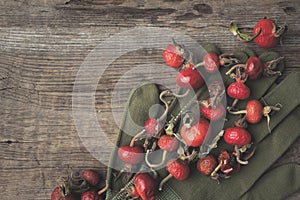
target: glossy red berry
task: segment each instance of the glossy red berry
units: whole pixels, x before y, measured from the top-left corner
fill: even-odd
[[[263,64],[258,57],[254,56],[251,56],[247,61],[245,67],[245,72],[248,76],[248,78],[252,80],[255,79],[260,78],[263,73],[264,69],[264,65]]]
[[[197,147],[199,147],[203,142],[205,138],[209,131],[209,123],[206,119],[200,118],[198,122],[190,127],[189,127],[185,125],[184,124],[180,130],[180,134],[182,138],[188,146]]]
[[[178,72],[178,73],[176,77],[176,82],[179,87],[187,89],[193,88],[194,89],[200,88],[203,85],[204,81],[202,77],[202,76],[198,70],[194,69],[185,69]]]
[[[128,164],[137,164],[141,162],[143,160],[144,156],[144,152],[142,148],[140,146],[136,146],[132,147],[124,145],[119,148],[118,153],[119,158],[124,162]]]
[[[199,159],[197,162],[197,170],[203,174],[206,175],[210,175],[212,171],[216,168],[217,164],[217,160],[211,155],[208,155],[204,157]]]
[[[280,38],[279,35],[276,35],[276,26],[274,22],[272,20],[268,19],[263,19],[259,21],[258,21],[253,30],[253,35],[255,35],[259,33],[259,31],[261,31],[259,35],[254,39],[255,43],[261,47],[266,48],[271,48],[278,44],[280,42]]]
[[[174,68],[178,68],[183,64],[184,60],[183,53],[181,48],[174,45],[168,45],[165,49],[163,53],[163,57],[166,64],[171,67]]]
[[[263,107],[261,103],[259,101],[255,100],[251,100],[250,102],[249,100],[246,106],[246,120],[250,123],[254,124],[259,122],[262,119],[263,115]]]
[[[237,99],[244,100],[248,98],[249,98],[250,94],[250,90],[243,82],[237,81],[238,82],[231,83],[227,89],[227,94],[232,98]]]
[[[240,127],[231,127],[226,129],[224,134],[223,137],[225,142],[231,145],[243,146],[249,144],[250,144],[251,140],[251,136],[249,132],[245,129]]]

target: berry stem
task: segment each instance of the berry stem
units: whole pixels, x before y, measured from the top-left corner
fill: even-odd
[[[219,54],[220,64],[220,65],[225,67],[227,67],[225,68],[230,67],[239,63],[241,62],[234,56],[234,54],[229,53],[225,53],[220,55]]]
[[[237,162],[243,165],[247,165],[248,163],[248,161],[246,160],[241,160],[240,156],[241,156],[239,148],[236,144],[235,147],[235,153],[237,154],[235,154]]]
[[[229,113],[235,115],[242,114],[246,114],[247,112],[247,110],[234,111],[228,110]]]
[[[148,158],[149,156],[150,150],[148,150],[146,151],[145,160],[146,164],[151,168],[155,168],[159,167],[163,165],[166,159],[167,151],[164,150],[162,156],[162,161],[161,159],[160,163],[155,164],[151,163],[150,162]]]
[[[227,107],[228,112],[230,112],[233,108],[234,110],[235,105],[238,103],[239,99],[234,99],[234,100],[231,106]]]
[[[174,176],[171,174],[170,174],[167,176],[160,182],[159,187],[159,191],[161,191],[164,184]]]
[[[230,73],[237,68],[245,68],[245,64],[237,64],[235,65],[229,69],[226,73],[226,75],[232,74]]]
[[[143,130],[133,137],[131,141],[129,146],[132,147],[134,146],[135,142],[141,138],[146,135],[146,133],[144,129]]]
[[[273,106],[265,106],[263,109],[263,114],[267,119],[267,125],[269,133],[271,133],[270,122],[270,115],[269,115],[272,110],[277,111],[279,111],[282,107],[283,106],[279,103],[278,103]],[[267,103],[263,100],[265,99],[262,99],[265,104]]]
[[[229,31],[233,33],[233,35],[238,37],[241,41],[246,42],[252,41],[253,40],[260,35],[261,31],[261,28],[259,31],[256,35],[253,36],[248,34],[242,33],[240,32],[237,24],[233,22],[231,22],[229,26]]]
[[[107,180],[106,179],[106,184],[104,188],[103,188],[98,191],[98,195],[100,195],[107,191],[109,189],[109,185]]]

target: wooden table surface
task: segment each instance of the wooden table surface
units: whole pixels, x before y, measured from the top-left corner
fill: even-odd
[[[262,1],[218,0],[204,1],[138,0],[140,1],[110,0],[14,0],[0,2],[0,108],[1,118],[0,125],[1,129],[0,136],[0,195],[2,200],[23,199],[49,199],[51,191],[56,185],[57,177],[63,175],[67,166],[77,169],[93,168],[100,171],[104,180],[107,167],[91,154],[81,140],[72,115],[72,102],[73,88],[77,73],[85,59],[96,47],[113,35],[138,27],[150,27],[169,28],[189,37],[200,43],[209,42],[215,43],[224,52],[229,52],[238,47],[247,46],[259,53],[264,51],[253,43],[246,44],[238,42],[226,29],[231,20],[240,23],[243,31],[250,32],[255,23],[265,16],[276,20],[280,25],[286,23],[289,28],[284,37],[281,45],[273,49],[285,57],[286,68],[283,77],[294,71],[300,71],[299,59],[300,39],[300,2],[296,0],[266,0]],[[96,117],[107,134],[107,138],[114,142],[118,129],[111,112],[111,99],[114,88],[124,74],[135,66],[147,67],[146,63],[162,63],[161,50],[149,50],[142,49],[124,54],[109,65],[98,82],[95,94],[95,108],[97,112]],[[300,139],[298,139],[277,163],[295,162],[300,163]],[[125,91],[129,91],[132,85],[138,85],[144,81],[142,73],[139,78],[131,79],[120,84]],[[128,96],[124,95],[119,97],[119,104],[113,109],[118,116],[122,112]],[[300,193],[294,195],[289,199],[296,199],[300,197]],[[114,54],[115,49],[106,49]],[[162,77],[169,77],[165,73]]]

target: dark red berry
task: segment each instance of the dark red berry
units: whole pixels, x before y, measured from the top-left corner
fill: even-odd
[[[199,159],[197,162],[197,167],[198,171],[205,175],[210,175],[215,168],[216,168],[217,164],[217,160],[211,155],[208,155],[204,157]]]
[[[248,144],[250,144],[251,140],[251,136],[249,132],[245,129],[240,127],[231,127],[226,129],[223,137],[225,142],[231,145],[244,146]]]
[[[250,94],[250,90],[243,82],[237,81],[238,82],[231,83],[227,89],[227,94],[232,98],[237,99],[244,100],[248,98],[249,98]]]
[[[190,127],[183,125],[181,129],[180,130],[180,134],[182,138],[188,146],[197,147],[199,147],[203,142],[205,138],[209,131],[209,123],[206,119],[200,118],[198,122]]]
[[[214,108],[211,106],[209,106],[201,105],[200,108],[201,113],[205,118],[210,120],[213,121],[221,119],[224,115],[225,114],[225,110],[226,110],[223,104],[221,103],[220,102],[216,108]]]
[[[92,186],[97,186],[100,182],[100,178],[98,173],[92,170],[88,169],[86,170],[84,170],[82,174],[82,179],[86,181]]]
[[[148,134],[152,135],[156,135],[157,134],[162,130],[162,126],[163,126],[157,119],[153,118],[149,118],[146,122],[145,121],[144,128]]]
[[[119,158],[124,162],[128,164],[137,164],[141,162],[143,160],[144,156],[144,152],[142,148],[143,147],[137,146],[132,147],[124,145],[119,148],[118,153]]]
[[[255,79],[260,78],[263,73],[264,69],[264,65],[263,64],[258,57],[254,56],[251,56],[247,61],[245,67],[245,72],[248,76],[248,78],[252,80]]]
[[[271,48],[277,45],[280,41],[280,34],[277,34],[276,32],[277,30],[276,25],[272,20],[268,19],[263,19],[259,21],[258,21],[253,30],[253,35],[255,35],[259,33],[260,31],[260,34],[254,39],[255,43],[261,47],[266,48]]]
[[[158,143],[159,148],[164,150],[170,152],[174,151],[178,149],[179,144],[178,140],[174,137],[167,135],[163,135],[159,138]]]
[[[176,77],[176,82],[179,87],[187,89],[193,88],[194,89],[200,88],[203,85],[204,81],[202,77],[202,76],[198,70],[194,69],[185,69],[178,72],[178,73]]]
[[[184,60],[183,53],[181,48],[174,45],[168,45],[165,49],[163,53],[163,57],[166,64],[171,67],[174,68],[178,68],[183,64]]]
[[[157,180],[152,177],[149,173],[138,173],[134,176],[133,181],[136,192],[135,190],[135,194],[137,193],[142,200],[154,200],[156,195],[158,191],[158,185]]]
[[[168,171],[175,179],[180,180],[184,180],[189,177],[190,171],[190,170],[188,166],[184,161],[177,159],[172,159],[167,163],[167,167],[166,167]]]
[[[262,118],[263,114],[263,107],[261,103],[258,101],[256,100],[252,100],[248,102],[246,106],[246,120],[250,123],[254,124],[259,122]]]

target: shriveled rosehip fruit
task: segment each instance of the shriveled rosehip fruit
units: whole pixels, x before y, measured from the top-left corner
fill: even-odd
[[[224,134],[223,137],[225,142],[231,145],[244,146],[248,144],[250,144],[251,140],[251,136],[249,132],[245,129],[240,127],[231,127],[226,129]]]
[[[86,170],[84,170],[81,176],[83,180],[87,181],[91,186],[97,186],[99,184],[100,180],[99,174],[96,172],[92,170],[88,169]]]
[[[153,118],[149,118],[146,122],[145,121],[144,128],[148,134],[152,135],[156,135],[157,134],[162,130],[162,126],[163,126],[157,119]]]
[[[211,173],[215,168],[217,166],[217,162],[215,158],[211,155],[208,155],[202,158],[197,161],[197,167],[198,171],[205,175],[210,175]]]
[[[178,72],[178,73],[176,77],[176,82],[179,87],[187,89],[193,88],[194,89],[200,88],[203,85],[204,81],[202,77],[202,76],[198,70],[194,69],[185,69]]]
[[[139,173],[135,175],[133,179],[135,191],[138,195],[138,197],[142,198],[142,200],[154,200],[156,195],[158,191],[158,185],[157,180],[153,178],[150,174],[146,173]]]
[[[180,130],[180,134],[182,138],[188,146],[197,147],[199,147],[203,142],[205,138],[209,131],[209,123],[206,119],[200,118],[198,122],[190,127],[189,127],[185,125],[184,124]]]
[[[124,162],[130,164],[137,164],[141,162],[143,160],[144,156],[144,152],[142,148],[143,147],[138,146],[134,146],[134,147],[124,145],[119,148],[118,153],[119,158]]]
[[[256,44],[263,48],[271,48],[277,45],[280,41],[280,37],[284,30],[284,27],[281,27],[278,31],[276,25],[272,20],[266,18],[261,20],[260,20],[255,26],[253,30],[253,35],[257,35],[260,31],[260,33],[254,40]]]
[[[255,56],[250,56],[252,57],[249,57],[246,63],[245,68],[245,72],[248,76],[248,78],[252,80],[260,78],[263,73],[264,69],[264,65],[263,64],[259,58]]]
[[[219,164],[220,162],[221,167],[220,169],[222,173],[226,175],[230,175],[239,170],[240,168],[240,164],[237,162],[235,160],[233,156],[229,154],[230,153],[226,150],[222,150],[218,158]]]
[[[167,170],[175,179],[180,180],[184,180],[189,177],[190,171],[190,170],[187,164],[183,161],[179,159],[171,159],[167,164]]]
[[[163,53],[163,57],[166,64],[171,67],[174,68],[178,68],[183,64],[184,60],[183,53],[183,49],[178,46],[172,45],[168,45],[165,49]]]
[[[244,100],[248,98],[249,98],[250,94],[250,90],[243,82],[237,81],[235,82],[230,84],[228,88],[227,89],[227,94],[232,98],[237,99]]]

